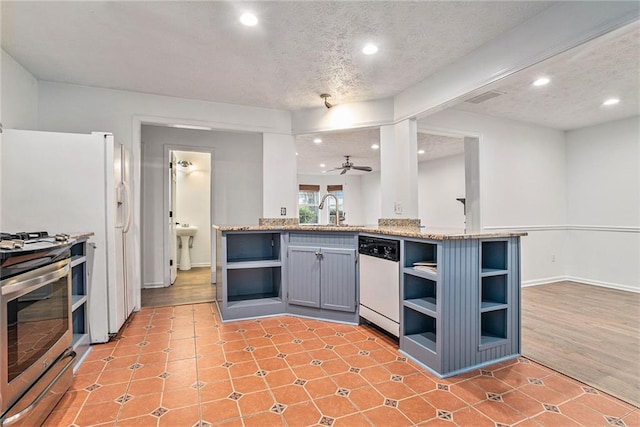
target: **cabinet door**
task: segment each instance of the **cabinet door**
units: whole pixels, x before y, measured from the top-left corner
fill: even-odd
[[[289,247],[288,254],[288,302],[292,304],[313,307],[320,307],[320,258],[316,254],[320,252],[319,248],[307,247]]]
[[[336,249],[322,248],[322,255],[320,278],[321,276],[321,308],[325,309],[354,312],[356,307],[356,256],[355,249]]]

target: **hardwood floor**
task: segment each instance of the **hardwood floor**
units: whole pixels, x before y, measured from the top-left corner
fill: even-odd
[[[210,302],[215,301],[216,291],[216,286],[211,283],[211,269],[208,267],[195,267],[187,271],[178,271],[177,279],[173,285],[165,288],[143,289],[141,295],[141,303],[142,307],[158,307]]]
[[[640,405],[640,294],[565,281],[551,284],[522,288],[522,355],[639,407]]]

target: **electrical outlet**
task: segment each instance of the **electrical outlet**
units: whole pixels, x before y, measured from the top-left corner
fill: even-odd
[[[556,262],[556,256],[557,255],[553,254],[551,256],[551,262],[553,262],[551,263]]]
[[[285,216],[286,214],[286,207],[281,207],[280,210],[280,214],[281,216]]]
[[[403,211],[402,204],[401,202],[395,202],[394,205],[394,210],[395,214],[402,214]]]

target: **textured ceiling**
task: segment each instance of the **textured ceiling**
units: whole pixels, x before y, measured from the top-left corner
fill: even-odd
[[[455,109],[503,117],[537,124],[562,130],[569,130],[620,119],[640,114],[640,29],[637,23],[630,27],[602,37],[516,74],[490,87],[505,94],[479,104],[463,102],[455,106]],[[548,76],[551,80],[550,84],[540,87],[535,87],[530,84],[540,76]],[[602,101],[617,96],[621,102],[615,106],[603,107]]]
[[[1,1],[2,48],[39,79],[52,81],[167,95],[179,97],[289,110],[320,106],[319,93],[331,92],[333,104],[389,97],[422,80],[435,71],[530,18],[553,3],[536,1],[486,2],[470,1],[401,2],[393,1],[341,2],[313,1],[284,2],[162,1],[71,1],[21,2]],[[245,10],[254,10],[260,21],[256,27],[243,27],[237,17]],[[361,53],[362,46],[370,40],[380,47],[378,55],[366,56]]]
[[[380,132],[378,128],[331,133],[300,135],[296,137],[297,161],[299,174],[322,174],[324,170],[332,169],[339,166],[345,161],[344,156],[349,154],[351,163],[360,166],[371,166],[375,172],[380,170],[380,158],[379,151],[371,148],[371,144],[380,144]],[[418,150],[424,150],[425,154],[418,154],[418,160],[422,162],[452,155],[463,153],[464,151],[462,138],[436,135],[418,132]],[[367,174],[367,172],[351,170],[349,174],[358,175]],[[312,141],[316,138],[321,138],[323,143],[317,144]],[[340,174],[340,170],[325,173],[332,174]],[[320,164],[325,164],[325,167],[320,167]]]

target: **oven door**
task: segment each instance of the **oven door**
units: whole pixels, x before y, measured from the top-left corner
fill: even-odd
[[[0,415],[6,411],[44,374],[51,365],[72,344],[71,309],[71,277],[69,260],[67,259],[3,280],[0,284]]]

